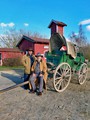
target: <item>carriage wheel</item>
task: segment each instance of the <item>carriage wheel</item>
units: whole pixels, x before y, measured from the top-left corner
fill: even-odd
[[[84,81],[85,83],[87,76],[87,74],[88,70],[87,72],[88,68],[86,63],[83,63],[80,67],[80,69],[78,75],[79,83],[80,85],[84,84]]]
[[[71,78],[71,68],[69,64],[67,63],[62,63],[59,65],[58,66],[55,71],[54,76],[54,87],[57,92],[62,92],[66,89],[70,82]]]

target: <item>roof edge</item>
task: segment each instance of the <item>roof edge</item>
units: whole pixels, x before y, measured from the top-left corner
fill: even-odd
[[[64,27],[65,26],[66,26],[68,25],[64,23],[59,21],[55,20],[52,19],[52,20],[49,25],[48,28],[51,28],[52,23],[55,23],[56,25],[60,25]]]
[[[34,40],[30,38],[25,35],[24,34],[18,43],[17,43],[16,47],[18,47],[20,43],[21,43],[23,39],[27,39],[29,41],[36,42]]]

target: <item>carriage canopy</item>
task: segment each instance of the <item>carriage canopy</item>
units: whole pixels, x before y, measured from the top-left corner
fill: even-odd
[[[67,51],[66,49],[67,53],[68,54],[70,55],[74,58],[76,58],[77,54],[76,52],[75,45],[71,42],[67,42],[64,36],[59,35],[61,34],[56,33],[52,35],[50,39],[49,48],[49,52],[51,52],[55,50],[59,50],[64,46],[66,46]]]
[[[51,36],[49,46],[49,52],[53,52],[51,51],[56,50],[62,49],[60,48],[64,45],[65,46],[67,46],[66,43],[66,38],[65,40],[64,36],[59,35],[61,34],[55,33]]]

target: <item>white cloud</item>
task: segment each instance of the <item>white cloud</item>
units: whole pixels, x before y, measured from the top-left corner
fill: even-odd
[[[70,39],[66,38],[66,41],[70,42]]]
[[[79,34],[80,33],[75,33],[73,34],[77,36]]]
[[[0,26],[3,27],[12,27],[16,25],[12,22],[8,23],[2,23],[4,22],[0,23]]]
[[[12,27],[16,25],[12,22],[7,25],[10,27]]]
[[[89,32],[90,30],[90,25],[89,25],[87,26],[86,27],[86,28]]]
[[[28,23],[24,23],[24,26],[28,27],[30,25]]]
[[[3,23],[0,23],[0,26],[3,27],[7,27],[7,24]]]
[[[88,20],[84,20],[79,23],[80,26],[80,24],[83,25],[90,24],[90,19],[86,19]]]

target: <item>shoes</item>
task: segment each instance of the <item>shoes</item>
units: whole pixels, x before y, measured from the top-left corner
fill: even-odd
[[[37,92],[37,90],[33,90],[29,91],[29,93],[34,94],[36,91],[38,96],[42,96],[42,92]]]
[[[42,94],[42,92],[38,92],[38,96],[41,96]]]
[[[28,93],[33,93],[33,94],[38,91],[35,90],[32,90]]]

